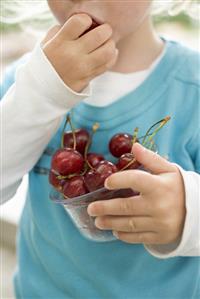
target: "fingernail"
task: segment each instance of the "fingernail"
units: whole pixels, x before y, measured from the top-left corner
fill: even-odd
[[[95,216],[95,214],[93,210],[92,212],[93,206],[93,204],[90,204],[87,209],[87,214],[88,212],[89,216]]]
[[[111,186],[109,186],[109,180],[106,179],[104,183],[105,188],[107,189],[111,189]]]
[[[99,226],[98,222],[98,218],[95,218],[94,225],[95,223],[95,226],[99,229],[103,229]]]
[[[117,49],[115,49],[116,56],[117,55],[119,54],[119,50]]]
[[[142,145],[139,143],[137,142],[133,144],[133,147],[135,147],[135,146],[141,149],[139,150],[143,152],[146,151],[146,148]]]

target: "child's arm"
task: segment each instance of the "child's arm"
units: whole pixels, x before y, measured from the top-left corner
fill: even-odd
[[[19,68],[16,74],[16,82],[8,91],[1,102],[2,120],[3,127],[2,128],[0,144],[2,145],[2,161],[1,172],[2,176],[1,193],[1,202],[8,200],[14,195],[20,183],[23,176],[32,169],[42,154],[46,146],[59,127],[64,115],[70,109],[86,96],[89,96],[87,87],[91,79],[103,72],[114,64],[117,56],[114,43],[111,39],[112,31],[109,25],[105,24],[88,33],[80,38],[78,38],[92,23],[91,18],[85,15],[75,15],[62,26],[56,26],[51,29],[42,43],[42,50],[40,44],[36,47],[27,63]]]
[[[1,108],[1,122],[2,126],[0,140],[2,146],[1,173],[2,177],[1,192],[1,203],[11,198],[15,193],[21,182],[23,176],[32,169],[43,152],[46,146],[58,128],[63,117],[72,106],[79,101],[88,96],[90,92],[88,88],[79,93],[74,92],[64,84],[50,64],[39,46],[37,46],[34,50],[28,62],[19,68],[16,74],[15,82],[7,92],[0,102]]]
[[[143,243],[148,251],[153,255],[160,258],[164,258],[176,256],[196,256],[200,255],[200,236],[199,231],[200,225],[199,210],[200,202],[199,195],[200,177],[197,173],[184,171],[175,164],[169,162],[158,155],[150,151],[145,149],[139,144],[134,144],[133,149],[134,155],[138,161],[151,171],[151,174],[138,170],[129,170],[113,174],[106,180],[105,185],[108,189],[127,188],[132,188],[140,192],[139,196],[133,197],[126,199],[115,199],[107,201],[96,202],[89,205],[88,211],[90,215],[97,216],[96,221],[97,228],[106,229],[110,229],[116,232],[119,239],[125,242],[132,243]],[[192,187],[192,196],[187,192],[191,193]]]

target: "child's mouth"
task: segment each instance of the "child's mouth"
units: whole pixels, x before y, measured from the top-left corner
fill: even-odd
[[[85,34],[99,26],[101,24],[97,23],[93,18],[92,21],[92,26],[91,24],[90,28],[87,29],[81,36]]]
[[[82,37],[80,36],[84,35],[90,31],[103,24],[103,22],[99,20],[98,20],[94,17],[89,14],[88,14],[92,19],[92,23],[90,27],[83,33],[79,36]],[[73,15],[76,14],[78,13],[73,13]]]

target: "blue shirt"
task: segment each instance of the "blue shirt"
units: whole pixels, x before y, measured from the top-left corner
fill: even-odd
[[[53,151],[60,146],[60,142],[63,124],[51,140],[42,156],[29,174],[29,187],[26,201],[20,223],[20,227],[18,235],[18,267],[14,280],[17,299],[33,298],[76,299],[155,299],[159,298],[174,299],[195,299],[200,298],[200,286],[199,279],[200,259],[196,257],[178,257],[164,260],[153,257],[146,251],[143,245],[135,245],[118,241],[101,243],[88,240],[81,235],[62,206],[52,203],[49,198],[50,186],[48,182],[48,172]],[[116,161],[109,153],[108,146],[109,139],[117,132],[126,132],[131,134],[136,126],[140,128],[141,136],[147,130],[149,126],[167,115],[171,115],[171,120],[155,138],[160,154],[169,156],[170,161],[177,163],[185,169],[200,172],[199,137],[199,86],[198,69],[199,57],[197,53],[177,43],[166,41],[167,47],[166,54],[148,78],[135,90],[120,98],[115,102],[105,107],[95,107],[82,102],[73,108],[73,122],[76,128],[84,127],[90,131],[94,122],[99,122],[100,128],[94,136],[91,151],[103,154],[109,161]],[[13,83],[16,67],[20,61],[9,69],[4,82],[4,92]]]

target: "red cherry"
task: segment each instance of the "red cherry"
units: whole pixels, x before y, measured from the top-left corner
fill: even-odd
[[[101,24],[97,23],[94,19],[92,19],[92,23],[89,29],[88,29],[83,33],[80,35],[80,37],[84,35],[95,28],[99,26]]]
[[[132,146],[132,137],[130,134],[122,133],[117,133],[119,134],[115,134],[111,139],[109,143],[109,149],[113,156],[115,157],[119,157],[124,154],[130,152],[131,152]]]
[[[104,186],[104,182],[107,177],[116,172],[117,172],[117,167],[112,163],[108,161],[104,160],[102,161],[100,161],[95,168],[88,171],[85,176],[85,182],[87,189],[91,192],[96,190]]]
[[[51,163],[51,168],[56,172],[59,174],[64,176],[75,173],[80,173],[83,168],[84,164],[84,160],[80,153],[73,149],[69,148],[65,148],[61,149],[58,149],[53,156]]]
[[[87,189],[85,185],[84,178],[81,176],[76,176],[68,180],[65,184],[63,188],[63,192],[64,196],[71,198],[83,195],[87,193],[88,193]]]
[[[78,129],[74,131],[76,140],[76,150],[82,154],[84,154],[85,148],[89,140],[90,135],[86,129]],[[65,148],[73,148],[74,144],[73,135],[72,131],[67,131],[69,132],[65,132],[64,135],[63,144]]]
[[[87,156],[87,160],[92,167],[94,167],[98,165],[100,161],[105,160],[103,156],[103,155],[95,153],[88,153]]]
[[[66,182],[66,180],[62,179],[58,179],[58,175],[56,174],[51,170],[50,169],[49,176],[49,183],[53,186],[60,191],[62,191],[62,189],[64,185]]]
[[[126,153],[122,155],[119,159],[117,164],[116,165],[119,170],[123,169],[125,167],[132,161],[133,161],[134,157],[135,156],[131,153]],[[137,169],[142,165],[137,161],[135,160],[134,162],[129,165],[126,169]]]

